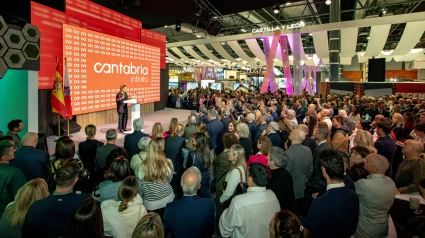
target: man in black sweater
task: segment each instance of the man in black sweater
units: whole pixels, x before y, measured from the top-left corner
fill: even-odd
[[[34,237],[35,234],[38,237],[60,237],[65,235],[69,221],[75,209],[86,199],[90,197],[90,194],[77,194],[73,192],[73,188],[78,180],[78,173],[80,168],[77,163],[70,162],[61,167],[57,172],[55,176],[56,184],[56,189],[51,196],[33,203],[30,207],[26,215],[24,224],[22,230],[22,237]]]
[[[379,137],[375,143],[374,144],[375,148],[377,149],[377,153],[383,156],[388,160],[389,164],[389,168],[385,174],[386,176],[391,177],[392,177],[392,164],[397,148],[397,146],[394,141],[390,135],[392,128],[391,121],[387,118],[383,118],[379,121],[381,122],[376,123],[376,132]]]

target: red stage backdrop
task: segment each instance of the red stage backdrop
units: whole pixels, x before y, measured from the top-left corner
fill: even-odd
[[[74,115],[115,108],[116,106],[116,94],[118,93],[120,85],[125,84],[130,97],[135,97],[142,103],[146,103],[155,102],[160,100],[160,49],[155,47],[111,36],[93,31],[63,24],[63,51],[68,63],[68,69],[73,107],[73,111]]]
[[[161,69],[165,69],[166,67],[166,36],[155,32],[143,29],[141,29],[141,43],[142,43],[156,47],[160,48],[161,54]]]

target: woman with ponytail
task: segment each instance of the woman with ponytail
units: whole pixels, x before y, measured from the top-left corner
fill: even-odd
[[[139,194],[139,180],[134,176],[129,176],[123,180],[118,190],[118,194],[120,201],[110,200],[105,201],[101,204],[104,226],[104,235],[107,236],[123,238],[130,238],[138,222],[147,212],[143,204],[143,200]]]
[[[276,213],[273,217],[271,221],[269,226],[270,238],[310,238],[310,235],[307,229],[303,227],[300,219],[293,213],[287,210],[282,210]]]

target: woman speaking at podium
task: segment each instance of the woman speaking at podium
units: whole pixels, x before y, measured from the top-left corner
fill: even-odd
[[[116,96],[117,112],[119,117],[118,128],[118,129],[122,134],[125,130],[126,132],[126,127],[127,123],[128,115],[127,103],[124,103],[124,101],[129,99],[127,92],[127,88],[126,85],[122,85],[121,84],[119,93]]]

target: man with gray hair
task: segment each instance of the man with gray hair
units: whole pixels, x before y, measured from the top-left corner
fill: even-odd
[[[134,155],[131,159],[130,168],[134,170],[135,176],[137,176],[139,178],[143,178],[144,174],[140,174],[141,171],[139,170],[140,166],[146,158],[147,154],[148,146],[151,140],[150,137],[143,137],[139,140],[138,144],[138,148],[140,151],[138,154]]]
[[[300,215],[305,216],[307,212],[304,199],[304,192],[306,185],[310,178],[313,170],[313,159],[311,151],[308,147],[302,145],[302,143],[305,139],[306,135],[302,130],[297,128],[290,133],[289,138],[292,144],[285,152],[287,161],[286,164],[286,170],[292,175],[294,188],[295,198],[297,202],[300,213]]]
[[[279,202],[281,210],[288,210],[297,213],[297,211],[294,194],[293,182],[291,174],[285,169],[286,165],[286,157],[285,152],[282,148],[276,147],[271,147],[267,156],[268,160],[268,164],[272,172],[271,180],[270,178],[266,188],[272,190],[275,194]]]
[[[193,135],[191,134],[196,133],[196,129],[197,119],[195,116],[191,115],[188,118],[188,120],[186,128],[185,128],[183,137],[186,139],[189,139],[190,135]]]
[[[201,110],[202,116],[200,117],[200,121],[202,121],[206,124],[208,124],[209,120],[208,119],[208,109],[205,107],[204,106]]]
[[[329,132],[332,128],[332,121],[330,119],[330,110],[328,109],[324,109],[320,112],[321,116],[321,121],[325,122],[328,126]]]
[[[138,118],[133,121],[133,125],[134,131],[133,133],[125,136],[124,141],[124,147],[128,154],[130,159],[135,155],[139,153],[138,144],[138,143],[142,137],[149,137],[149,135],[142,132],[142,127],[143,129],[144,122],[142,118]]]
[[[217,119],[217,112],[212,109],[208,111],[208,117],[209,121],[207,125],[207,132],[208,132],[213,143],[214,152],[218,155],[218,154],[222,152],[223,149],[222,146],[223,145],[222,140],[223,136],[224,128],[223,122]]]
[[[96,157],[96,165],[98,169],[104,169],[106,166],[106,159],[110,152],[114,149],[118,147],[115,143],[116,143],[117,135],[117,131],[114,129],[109,129],[106,133],[106,138],[107,142],[106,144],[102,146],[97,148]]]
[[[279,130],[279,124],[276,122],[273,121],[269,123],[266,130],[264,131],[264,135],[267,135],[270,139],[272,143],[272,145],[276,147],[283,148],[282,140],[278,133],[277,133]]]
[[[293,110],[288,110],[287,113],[287,117],[290,122],[290,126],[291,125],[293,130],[297,128],[298,124],[298,122],[296,118],[296,112]]]
[[[223,110],[224,118],[222,120],[224,127],[224,133],[227,133],[228,131],[228,127],[229,123],[233,120],[230,117],[230,111],[229,109],[225,109]]]
[[[171,237],[180,238],[188,238],[211,237],[214,232],[215,216],[215,202],[210,198],[200,198],[197,194],[198,189],[201,187],[201,181],[202,177],[198,168],[194,167],[191,167],[182,174],[181,183],[184,195],[181,200],[178,200],[168,203],[165,208],[164,214],[162,219],[164,228],[164,238],[171,234]]]
[[[191,115],[195,117],[196,118],[196,122],[195,125],[198,121],[199,123],[199,113],[195,110],[191,110]]]
[[[248,113],[246,117],[246,119],[248,123],[249,130],[250,134],[249,132],[249,137],[250,137],[253,142],[254,140],[254,139],[256,135],[255,135],[257,128],[257,127],[254,122],[255,122],[255,117],[254,113]]]
[[[352,132],[355,130],[356,126],[354,122],[349,117],[348,119],[347,112],[348,111],[343,110],[339,110],[338,112],[338,116],[341,116],[344,120],[343,125],[346,125],[348,127],[349,131],[348,130],[348,135],[351,136]]]
[[[388,237],[388,214],[389,210],[393,204],[396,192],[396,188],[395,184],[391,178],[385,176],[385,173],[389,167],[388,161],[384,156],[377,154],[371,154],[366,157],[364,168],[371,174],[365,179],[361,179],[355,182],[355,189],[360,201],[360,205],[359,218],[356,231],[354,236],[359,238],[374,237]]]

